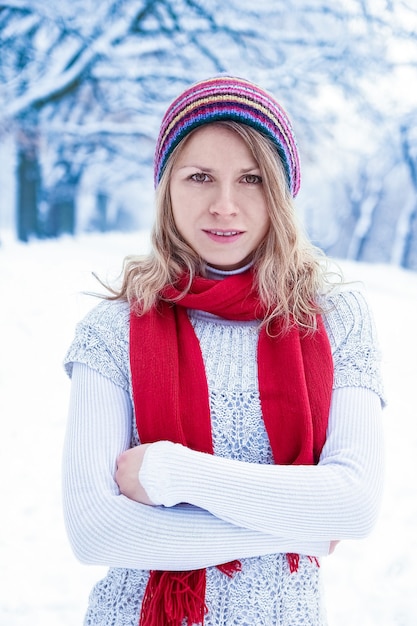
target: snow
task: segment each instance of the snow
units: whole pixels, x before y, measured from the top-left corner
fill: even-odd
[[[119,273],[124,255],[144,251],[149,243],[146,231],[126,234],[85,235],[78,238],[20,244],[5,240],[0,248],[0,282],[2,294],[0,313],[0,410],[2,417],[2,434],[0,438],[0,456],[2,483],[2,513],[0,524],[0,623],[9,626],[73,626],[81,624],[90,588],[106,570],[79,564],[72,554],[66,537],[61,510],[60,466],[70,383],[60,364],[73,335],[75,324],[96,303],[95,299],[80,292],[102,290],[90,273],[95,272],[105,279],[114,279]],[[333,555],[325,560],[323,566],[330,626],[414,626],[417,622],[417,490],[414,477],[417,436],[415,393],[417,341],[417,275],[392,266],[359,264],[342,261],[341,265],[348,279],[363,281],[375,316],[383,355],[383,364],[388,405],[383,414],[387,460],[385,494],[381,514],[374,532],[365,540],[340,544]]]

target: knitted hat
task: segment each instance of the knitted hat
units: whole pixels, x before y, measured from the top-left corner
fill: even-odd
[[[296,142],[290,120],[285,112],[272,96],[256,85],[244,79],[226,76],[219,76],[196,83],[185,91],[170,105],[163,118],[155,152],[154,169],[154,182],[157,187],[168,159],[175,147],[194,129],[205,124],[226,120],[236,121],[250,126],[270,138],[276,147],[285,169],[291,194],[295,197],[300,187],[300,164]]]

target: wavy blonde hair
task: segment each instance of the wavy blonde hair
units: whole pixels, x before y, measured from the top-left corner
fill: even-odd
[[[326,291],[331,283],[326,256],[308,240],[297,221],[292,198],[287,184],[285,171],[275,146],[269,139],[249,126],[231,121],[214,122],[237,133],[249,148],[260,168],[267,207],[270,219],[270,228],[264,240],[254,253],[253,264],[255,279],[260,298],[269,312],[263,321],[267,326],[275,317],[283,317],[287,326],[294,323],[308,330],[314,330],[316,313],[322,312],[317,302],[318,295]],[[176,147],[167,163],[156,192],[156,217],[151,239],[152,250],[146,257],[130,256],[125,258],[120,289],[110,288],[112,294],[108,299],[126,299],[139,312],[144,313],[151,309],[160,298],[160,293],[167,284],[173,284],[185,272],[189,273],[190,283],[195,275],[206,275],[205,261],[195,252],[179,233],[174,221],[170,195],[170,182],[172,170],[189,137],[199,129],[195,129]]]

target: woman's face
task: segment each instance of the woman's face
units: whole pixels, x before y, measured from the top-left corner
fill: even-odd
[[[263,183],[258,165],[242,138],[232,130],[218,125],[207,125],[196,131],[190,136],[175,163],[172,171],[170,183],[170,193],[174,220],[179,232],[189,245],[211,266],[225,270],[237,269],[247,264],[268,231],[270,222],[263,190]]]

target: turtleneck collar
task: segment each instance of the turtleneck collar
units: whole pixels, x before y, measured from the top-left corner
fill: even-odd
[[[253,264],[252,260],[251,262],[242,267],[238,268],[234,270],[223,270],[216,268],[212,267],[209,265],[206,266],[208,278],[215,280],[221,280],[229,276],[241,274],[245,272],[251,268]]]

